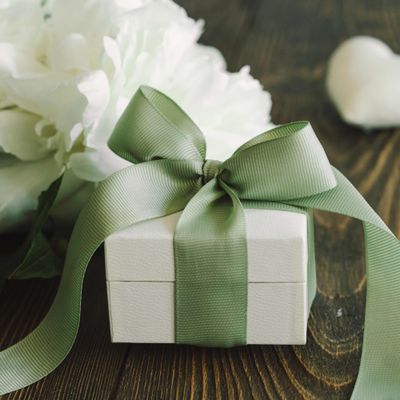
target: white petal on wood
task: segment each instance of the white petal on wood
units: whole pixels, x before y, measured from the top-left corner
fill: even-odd
[[[329,60],[326,84],[329,95],[341,116],[346,122],[366,128],[374,128],[400,126],[400,56],[394,53],[384,42],[372,37],[358,36],[344,41],[334,52]]]

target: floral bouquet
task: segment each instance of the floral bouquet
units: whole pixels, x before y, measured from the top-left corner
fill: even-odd
[[[218,50],[197,43],[203,28],[203,22],[190,19],[184,10],[170,0],[0,0],[0,232],[10,231],[30,222],[30,231],[21,249],[3,262],[0,272],[0,282],[6,278],[47,277],[56,274],[53,252],[42,227],[50,213],[57,224],[74,221],[82,205],[97,183],[128,164],[108,149],[107,142],[115,124],[130,99],[140,85],[147,84],[161,90],[181,105],[193,118],[205,134],[208,144],[208,158],[224,159],[237,147],[258,132],[268,129],[270,122],[268,111],[271,106],[270,96],[250,74],[247,66],[236,73],[227,72],[224,60]]]

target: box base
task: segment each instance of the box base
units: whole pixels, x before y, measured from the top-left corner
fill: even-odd
[[[107,281],[111,335],[112,342],[147,343],[175,343],[175,282],[135,282]],[[306,283],[254,283],[250,282],[248,288],[247,343],[252,344],[300,345],[306,343],[306,336],[308,313],[307,299],[308,295]]]

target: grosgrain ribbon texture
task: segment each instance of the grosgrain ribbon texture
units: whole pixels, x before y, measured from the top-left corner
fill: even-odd
[[[399,399],[400,392],[400,243],[357,191],[342,174],[331,166],[309,123],[299,122],[283,125],[256,137],[242,146],[227,160],[221,163],[205,161],[206,147],[202,133],[186,114],[167,96],[149,87],[140,87],[117,124],[109,143],[111,150],[135,165],[116,173],[100,184],[79,216],[72,235],[59,288],[52,307],[40,325],[23,340],[0,353],[0,394],[8,393],[33,383],[47,375],[59,365],[69,352],[75,340],[79,325],[82,287],[86,267],[95,250],[111,233],[138,222],[183,210],[175,235],[176,287],[176,338],[179,343],[229,347],[246,342],[247,276],[247,259],[243,205],[247,202],[255,202],[262,207],[273,201],[281,205],[319,209],[351,216],[363,221],[368,283],[363,348],[360,369],[351,399]]]

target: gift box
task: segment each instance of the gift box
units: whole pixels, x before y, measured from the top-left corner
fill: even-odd
[[[248,270],[247,344],[305,344],[307,324],[310,306],[315,293],[315,275],[311,216],[306,210],[253,209],[245,208],[245,214],[247,238]],[[138,223],[117,232],[108,237],[105,242],[105,255],[111,338],[113,342],[150,343],[175,343],[175,279],[173,239],[176,225],[181,214],[179,213]]]

